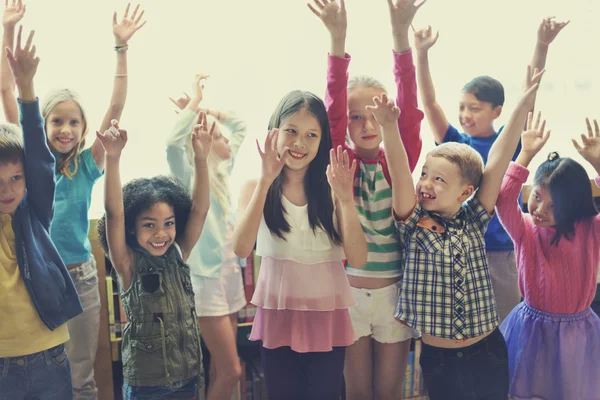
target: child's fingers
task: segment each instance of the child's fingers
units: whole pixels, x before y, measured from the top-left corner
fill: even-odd
[[[271,137],[271,149],[272,151],[276,151],[277,150],[276,147],[279,133],[279,129],[275,129]]]
[[[337,165],[336,150],[334,149],[330,149],[330,165],[332,170],[332,174],[335,175],[335,171],[337,171]]]
[[[417,10],[423,6],[427,1],[428,0],[421,0],[419,3],[419,0],[417,0],[413,5]]]
[[[354,177],[354,174],[356,170],[357,164],[356,160],[355,158],[352,162],[351,166],[350,171],[353,177]]]
[[[120,136],[123,141],[127,141],[127,139],[128,135],[127,130],[120,130]]]
[[[575,139],[571,139],[572,142],[577,151],[581,153],[583,150],[583,149]]]
[[[532,112],[529,112],[527,116],[527,122],[526,126],[528,131],[532,129]]]
[[[541,113],[539,110],[536,116],[535,128],[536,130],[538,129],[540,125]]]
[[[546,124],[546,120],[543,120],[541,124],[541,126],[539,130],[540,134],[540,136],[543,136],[544,134]]]
[[[140,14],[135,21],[135,23],[137,26],[140,22],[145,12],[145,10],[142,10]],[[132,18],[133,20],[133,17]],[[145,25],[145,22],[144,23]]]
[[[388,103],[388,97],[386,93],[383,93],[381,96],[381,103],[386,104]]]
[[[594,136],[592,129],[591,123],[589,119],[589,118],[586,117],[586,125],[589,138]]]
[[[117,19],[117,13],[116,10],[113,14],[113,25],[117,25],[118,24]]]
[[[27,51],[29,51],[32,44],[32,42],[35,32],[35,30],[33,30],[29,33],[24,50]]]
[[[594,121],[595,133],[595,137],[600,137],[600,127],[598,122],[595,118]]]
[[[345,0],[340,0],[340,9],[343,14],[345,14],[346,10],[345,4]]]
[[[22,36],[23,26],[21,25],[20,24],[19,29],[17,35],[17,41],[16,45],[15,50],[20,50],[21,48]]]
[[[128,3],[124,14],[123,19],[126,19],[128,16],[129,11],[131,3]]]
[[[345,149],[343,152],[343,159],[342,166],[344,169],[348,169],[350,165],[350,162],[348,153]]]
[[[280,163],[284,164],[286,160],[289,155],[289,147],[285,146],[287,147],[284,147],[281,155],[279,159]]]
[[[216,125],[215,121],[213,121],[210,128],[208,133],[212,138],[213,132],[214,130]]]
[[[337,153],[336,164],[338,167],[341,161],[342,163],[342,147],[341,145],[337,147]]]
[[[137,4],[132,15],[131,14],[131,19],[134,20],[136,19],[136,16],[138,12],[139,8],[139,4]]]
[[[544,136],[543,137],[542,141],[542,145],[545,145],[548,140],[549,139],[551,134],[551,130],[548,130]]]
[[[325,6],[325,0],[314,0],[314,2],[318,8],[322,10]]]
[[[258,139],[256,139],[256,143],[257,149],[259,153],[259,154],[261,157],[261,159],[264,155],[263,151],[261,149]]]
[[[307,5],[309,9],[310,9],[312,13],[316,15],[318,17],[320,17],[320,12],[315,9],[313,5],[309,2],[308,1]]]

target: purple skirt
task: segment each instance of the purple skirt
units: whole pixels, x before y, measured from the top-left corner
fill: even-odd
[[[535,309],[523,302],[517,305],[501,325],[500,329],[505,338],[508,347],[510,387],[509,394],[514,399],[566,400],[600,400],[600,318],[590,309],[580,313],[567,315],[546,313]]]

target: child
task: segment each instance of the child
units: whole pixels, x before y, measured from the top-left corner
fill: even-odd
[[[475,149],[487,164],[488,154],[491,147],[503,129],[502,127],[496,132],[492,123],[501,115],[504,102],[504,88],[500,82],[488,76],[478,76],[464,86],[459,104],[459,112],[458,119],[465,133],[461,133],[449,123],[441,107],[436,101],[435,92],[429,67],[428,51],[436,43],[439,33],[433,36],[430,28],[415,32],[415,46],[417,50],[417,76],[422,101],[427,118],[437,144],[452,142],[464,143]],[[521,299],[519,291],[513,244],[496,217],[493,217],[485,234],[486,254],[501,322]],[[548,47],[568,22],[555,22],[553,18],[546,18],[541,22],[537,35],[537,42],[530,66],[541,71],[545,66]],[[520,147],[519,145],[512,159],[514,160],[518,154]]]
[[[199,241],[191,252],[188,263],[191,269],[192,284],[196,297],[196,310],[201,334],[210,354],[210,378],[207,396],[207,400],[229,398],[241,375],[241,367],[236,347],[238,312],[247,305],[244,291],[240,266],[231,246],[232,222],[230,194],[228,182],[234,160],[246,134],[246,123],[232,115],[214,111],[214,118],[217,122],[213,132],[213,143],[207,161],[210,179],[211,206]],[[182,110],[167,145],[167,159],[172,174],[179,178],[187,188],[191,190],[193,175],[193,155],[189,138],[203,94],[202,80],[207,76],[199,74],[194,81],[196,93],[193,99],[189,97],[178,100]],[[231,140],[227,139],[221,132],[221,123],[231,131]]]
[[[527,130],[522,135],[522,149],[516,162],[510,165],[496,206],[499,218],[515,243],[520,288],[525,301],[517,305],[501,325],[501,330],[507,342],[509,359],[510,395],[519,399],[600,399],[600,318],[589,308],[596,291],[596,279],[600,262],[600,215],[594,205],[588,176],[584,168],[573,159],[560,157],[553,151],[536,172],[528,204],[529,214],[522,213],[517,204],[522,185],[527,181],[529,163],[545,144],[549,135],[544,133],[545,120],[540,126],[540,116],[532,129],[531,114]],[[595,134],[587,120],[588,136],[582,135],[582,146],[573,140],[576,150],[600,173],[600,128],[595,120]],[[600,187],[600,175],[595,181]]]
[[[14,400],[29,399],[58,400],[71,399],[73,395],[70,367],[64,345],[69,338],[66,322],[83,311],[76,290],[65,266],[50,237],[49,233],[53,210],[55,184],[53,175],[54,159],[47,145],[37,98],[34,92],[33,81],[39,61],[32,46],[33,30],[23,49],[21,45],[22,27],[19,27],[16,49],[5,51],[19,91],[18,105],[23,138],[18,127],[11,124],[0,124],[0,322],[0,398]]]
[[[499,330],[497,312],[486,260],[483,234],[492,216],[503,176],[516,146],[510,147],[523,126],[542,74],[536,72],[531,79],[528,74],[526,89],[507,125],[506,131],[494,144],[484,172],[482,157],[468,145],[453,143],[440,145],[428,154],[418,184],[414,188],[406,155],[401,142],[397,137],[397,127],[390,122],[394,116],[393,104],[385,106],[385,98],[376,101],[374,113],[391,144],[388,148],[390,171],[398,183],[394,188],[394,211],[398,232],[406,248],[407,258],[396,318],[422,333],[423,345],[420,363],[431,400],[463,399],[467,398],[506,399],[508,391],[508,366],[506,345]]]
[[[91,245],[88,238],[89,224],[88,212],[91,204],[91,195],[95,182],[102,176],[104,168],[104,149],[97,139],[91,147],[84,149],[86,136],[89,128],[86,114],[78,97],[67,88],[55,92],[48,97],[42,106],[48,143],[56,159],[56,189],[54,215],[51,228],[51,236],[74,282],[85,312],[68,323],[71,338],[66,346],[72,365],[72,374],[75,397],[79,399],[97,399],[97,391],[93,369],[97,350],[100,316],[100,299],[96,263],[91,252]],[[144,11],[138,13],[139,5],[129,19],[129,4],[122,19],[118,24],[116,11],[113,17],[113,30],[117,60],[117,67],[111,101],[101,125],[101,132],[109,128],[111,119],[120,119],[125,104],[127,89],[127,58],[128,40],[146,23],[141,21]],[[12,90],[2,91],[7,121],[16,122],[18,115],[14,100],[10,101]],[[22,17],[25,8],[19,3],[5,9],[5,22],[12,15]],[[14,28],[14,24],[5,24],[5,38]],[[13,83],[5,73],[2,80],[9,88]],[[12,47],[12,40],[6,43]]]
[[[269,399],[339,399],[342,389],[345,346],[352,344],[354,335],[348,311],[354,303],[342,261],[345,257],[358,268],[366,263],[367,246],[353,202],[352,184],[356,163],[351,164],[347,152],[331,150],[331,136],[325,107],[321,99],[308,92],[294,91],[284,96],[271,118],[263,151],[257,143],[262,160],[262,174],[260,179],[248,182],[241,190],[237,223],[234,232],[233,244],[235,253],[242,259],[250,255],[256,242],[256,254],[262,256],[260,272],[252,303],[258,307],[250,339],[262,341],[261,354]]]
[[[191,200],[187,190],[177,181],[164,177],[133,180],[121,189],[119,170],[120,157],[127,140],[127,131],[120,130],[115,120],[110,129],[103,134],[96,132],[106,152],[105,204],[106,213],[98,227],[101,242],[119,278],[123,305],[128,321],[123,333],[122,351],[123,363],[124,391],[127,399],[150,398],[194,398],[201,369],[200,341],[189,267],[186,262],[201,233],[210,202],[207,159],[211,147],[214,125],[207,131],[206,115],[201,113],[192,134],[191,144],[194,162],[194,187]]]
[[[345,53],[346,15],[344,0],[339,7],[335,1],[323,0],[308,5],[314,13],[321,18],[331,36],[331,52],[328,58],[327,91],[325,99],[332,135],[334,148],[342,144],[353,159],[357,159],[358,167],[354,182],[354,199],[369,248],[367,266],[359,269],[349,262],[346,270],[357,306],[349,309],[355,334],[355,343],[347,349],[345,368],[347,399],[396,399],[401,397],[411,338],[419,337],[417,332],[393,319],[403,267],[402,247],[395,230],[391,211],[393,179],[389,171],[386,154],[381,147],[381,126],[364,107],[373,103],[373,96],[380,96],[386,92],[382,84],[370,77],[355,77],[348,82],[349,55]],[[417,108],[417,95],[415,69],[408,40],[408,30],[415,14],[422,3],[416,7],[413,0],[389,1],[389,5],[394,43],[394,75],[397,87],[397,104],[402,112],[396,122],[408,153],[410,168],[414,169],[421,151],[420,125],[424,114]],[[347,134],[353,144],[353,148],[345,144]]]

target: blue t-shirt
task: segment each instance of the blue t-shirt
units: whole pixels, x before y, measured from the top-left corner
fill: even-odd
[[[501,132],[504,127],[502,126],[495,134],[488,137],[473,137],[463,133],[458,132],[456,128],[449,124],[448,129],[444,138],[443,142],[455,142],[467,144],[478,152],[482,157],[485,164],[487,164],[488,154],[491,147]],[[508,234],[504,229],[496,215],[495,215],[489,224],[486,232],[484,236],[487,251],[506,251],[513,250],[514,246],[512,241]],[[521,143],[520,140],[516,151],[513,156],[513,161],[516,159],[521,149]]]
[[[91,245],[88,238],[89,224],[88,211],[90,207],[92,191],[94,184],[103,174],[99,169],[92,156],[90,148],[82,151],[78,156],[78,169],[74,176],[70,179],[57,170],[55,172],[56,185],[54,215],[51,225],[50,234],[57,249],[65,264],[72,264],[84,262],[91,258]],[[70,170],[74,170],[74,164],[71,164]]]

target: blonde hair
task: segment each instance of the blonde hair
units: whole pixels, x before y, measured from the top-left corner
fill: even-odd
[[[81,139],[75,147],[65,155],[58,158],[56,163],[57,169],[65,176],[70,179],[78,172],[78,161],[77,157],[85,145],[85,138],[88,132],[88,126],[86,114],[79,97],[76,93],[68,89],[60,89],[51,93],[44,102],[41,110],[43,118],[47,121],[48,117],[52,111],[57,105],[66,101],[72,101],[76,103],[81,111],[83,125],[83,131]],[[72,160],[75,167],[72,172],[69,169]]]
[[[464,181],[469,184],[473,185],[476,190],[479,187],[484,169],[484,163],[480,154],[475,150],[469,146],[461,143],[449,142],[438,146],[428,153],[428,156],[444,158],[458,167]]]
[[[13,163],[22,162],[24,158],[24,145],[22,137],[21,130],[17,125],[9,123],[0,124],[0,163]]]
[[[372,88],[380,89],[387,93],[385,86],[378,80],[372,77],[364,75],[353,76],[348,82],[347,87],[347,92],[351,92],[353,90],[357,87]]]
[[[228,168],[230,160],[224,160],[216,154],[212,147],[207,160],[210,183],[211,196],[215,198],[223,210],[224,215],[224,219],[228,220],[231,208],[230,201],[229,174]],[[185,133],[186,137],[186,153],[188,162],[193,166],[194,164],[194,156],[192,146],[192,131]],[[207,123],[210,127],[214,121],[222,134],[224,129],[223,125],[215,118],[211,115],[207,115]]]

